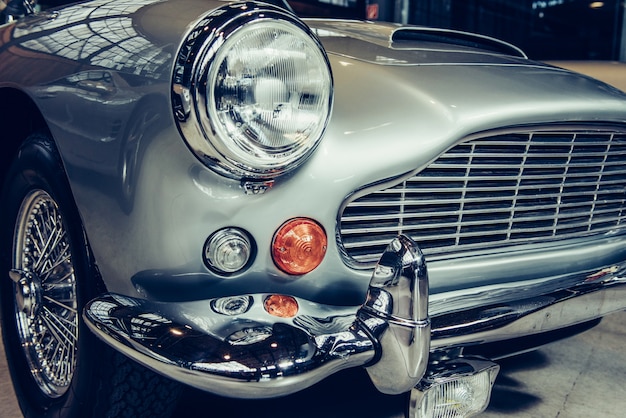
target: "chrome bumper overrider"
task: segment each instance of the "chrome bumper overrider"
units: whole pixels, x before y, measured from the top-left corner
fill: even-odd
[[[355,315],[354,308],[329,307],[298,299],[299,314],[291,319],[277,318],[264,311],[263,302],[267,295],[249,295],[251,306],[246,312],[235,316],[226,316],[211,309],[211,300],[171,304],[107,294],[90,302],[84,312],[87,324],[98,336],[118,350],[155,371],[195,387],[225,396],[244,398],[269,398],[299,391],[342,369],[358,366],[365,366],[375,386],[382,392],[392,394],[418,390],[429,381],[440,381],[447,372],[437,371],[445,352],[461,347],[537,334],[589,321],[626,308],[626,262],[591,272],[574,273],[560,278],[495,288],[477,289],[472,294],[435,295],[429,306],[437,312],[431,323],[428,314],[429,304],[428,281],[425,260],[419,248],[409,238],[399,237],[392,241],[378,263],[372,277],[365,302]],[[446,312],[442,305],[464,307]],[[435,361],[428,365],[431,352]]]

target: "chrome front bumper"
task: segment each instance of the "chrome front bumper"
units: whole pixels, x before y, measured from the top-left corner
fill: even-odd
[[[538,334],[589,321],[626,308],[626,262],[591,272],[584,271],[549,280],[525,283],[507,287],[476,289],[470,294],[458,294],[429,301],[426,265],[421,251],[409,238],[399,237],[391,242],[374,271],[365,302],[355,315],[353,308],[329,307],[298,299],[299,313],[291,319],[275,318],[262,308],[267,295],[250,295],[251,305],[246,312],[235,317],[220,314],[211,308],[214,300],[171,304],[135,299],[113,294],[104,295],[90,302],[83,313],[87,323],[98,336],[118,350],[157,372],[195,387],[225,396],[243,398],[268,398],[293,393],[309,386],[342,369],[358,366],[366,367],[374,384],[381,392],[392,394],[407,392],[427,380],[425,376],[431,353],[446,352],[462,347]],[[438,314],[430,320],[428,314],[429,304]],[[445,305],[465,308],[445,312]]]
[[[377,388],[384,393],[396,394],[410,391],[425,375],[430,346],[430,324],[428,316],[428,281],[425,260],[417,246],[409,238],[399,237],[391,242],[373,273],[365,302],[355,315],[346,311],[345,315],[323,316],[324,307],[299,299],[299,316],[287,320],[273,316],[262,309],[267,295],[250,295],[253,300],[248,311],[234,318],[220,314],[211,309],[212,303],[197,302],[172,305],[135,299],[113,294],[108,294],[89,302],[83,315],[88,325],[97,335],[116,349],[157,372],[195,387],[225,396],[244,398],[268,398],[292,393],[308,387],[334,373],[347,367],[365,366]]]

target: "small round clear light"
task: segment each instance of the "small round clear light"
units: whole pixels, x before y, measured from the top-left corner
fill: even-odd
[[[270,327],[258,326],[260,327],[252,327],[243,329],[235,332],[226,338],[229,344],[237,346],[248,345],[260,342],[265,340],[273,335],[272,328]]]
[[[254,248],[251,241],[246,233],[236,228],[226,228],[216,232],[209,237],[205,244],[204,251],[204,259],[207,266],[218,273],[229,274],[237,273],[247,267],[253,256]]]
[[[233,316],[238,315],[245,313],[249,310],[253,303],[253,298],[250,296],[233,296],[231,297],[225,297],[213,300],[211,303],[211,307],[214,312],[225,315],[229,316]]]

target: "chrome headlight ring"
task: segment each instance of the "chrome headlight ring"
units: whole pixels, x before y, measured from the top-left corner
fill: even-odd
[[[189,147],[202,162],[222,175],[238,179],[273,179],[294,169],[304,162],[320,142],[330,117],[333,97],[333,80],[329,62],[321,43],[304,23],[287,11],[270,5],[247,2],[227,6],[214,10],[196,23],[180,48],[175,66],[172,85],[173,110],[181,133]]]

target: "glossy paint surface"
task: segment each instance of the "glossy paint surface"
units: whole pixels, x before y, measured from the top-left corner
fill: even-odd
[[[246,195],[238,181],[225,178],[203,165],[188,149],[177,130],[170,105],[171,74],[178,47],[193,23],[223,2],[185,1],[89,2],[54,11],[2,28],[1,86],[25,91],[41,110],[60,149],[94,255],[108,290],[126,295],[164,301],[197,300],[242,293],[279,292],[333,305],[359,305],[367,288],[369,272],[354,270],[345,265],[336,242],[332,239],[322,265],[304,277],[286,276],[273,265],[269,248],[274,232],[288,219],[304,216],[317,220],[332,237],[336,228],[338,212],[346,197],[368,185],[415,171],[468,135],[511,126],[604,121],[619,124],[626,120],[626,96],[617,90],[582,76],[535,62],[464,47],[402,41],[402,46],[389,40],[395,27],[370,23],[308,21],[328,52],[335,83],[334,111],[322,143],[311,158],[293,174],[277,180],[265,194]],[[471,274],[457,274],[458,269],[465,270],[467,260],[443,260],[430,264],[432,294],[530,278],[525,270],[513,270],[502,261],[537,265],[532,277],[547,277],[555,273],[543,250],[528,249],[473,259]],[[204,242],[215,230],[232,226],[248,231],[259,250],[249,270],[224,278],[208,270],[201,259]],[[560,266],[578,263],[573,253],[554,247]],[[590,258],[584,269],[602,269],[607,263]],[[621,249],[605,257],[621,257]],[[39,71],[24,71],[36,64]]]

